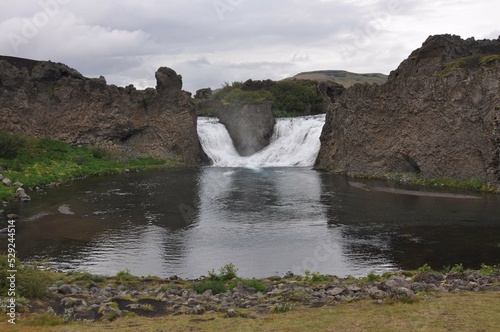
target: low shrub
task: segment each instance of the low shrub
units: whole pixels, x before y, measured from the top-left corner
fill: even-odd
[[[136,278],[131,274],[130,275],[130,270],[126,269],[125,270],[119,271],[116,275],[116,279],[120,281],[130,281]]]
[[[53,280],[53,276],[51,272],[45,271],[38,268],[38,266],[33,266],[21,264],[16,259],[16,267],[17,271],[16,276],[16,297],[23,297],[28,299],[41,298],[48,294],[48,286]],[[0,290],[1,294],[7,294],[9,289],[8,270],[12,270],[8,266],[8,259],[7,255],[0,255]]]
[[[203,281],[193,284],[193,289],[196,293],[201,294],[210,289],[214,295],[225,293],[227,290],[227,288],[224,282],[220,280],[205,280],[207,281]]]
[[[208,272],[210,280],[214,280],[227,281],[237,278],[237,273],[238,269],[236,268],[234,264],[230,263],[225,265],[219,269],[219,274],[215,273],[215,272],[212,268],[212,270]]]
[[[17,157],[20,151],[25,145],[25,140],[21,137],[10,134],[0,130],[0,158],[12,159]]]

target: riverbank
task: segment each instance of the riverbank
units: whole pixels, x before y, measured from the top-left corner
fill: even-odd
[[[118,152],[107,152],[99,148],[88,146],[74,146],[50,139],[41,139],[18,136],[0,132],[0,200],[12,200],[17,189],[21,187],[30,190],[42,187],[58,186],[62,183],[88,176],[120,173],[140,169],[166,167],[175,167],[184,166],[181,162],[174,160],[161,160],[150,158],[139,158],[131,159]]]
[[[344,174],[351,179],[356,180],[380,180],[391,181],[397,184],[414,186],[424,188],[433,188],[454,189],[487,193],[496,194],[500,194],[500,187],[494,185],[490,183],[485,183],[477,179],[464,180],[448,179],[426,179],[415,173],[394,173],[376,174],[354,173],[347,172],[339,169],[329,167],[315,166],[315,170],[340,174]]]
[[[179,330],[194,326],[204,330],[236,330],[245,325],[248,331],[259,330],[297,331],[302,330],[378,330],[410,330],[405,327],[435,330],[445,330],[451,326],[461,327],[470,326],[491,330],[500,323],[500,318],[496,309],[500,303],[500,266],[483,266],[479,271],[464,270],[460,264],[441,272],[433,271],[427,264],[416,271],[403,271],[387,273],[380,275],[373,273],[361,278],[342,278],[307,272],[305,276],[299,276],[288,273],[282,277],[276,276],[260,279],[242,279],[237,276],[237,269],[230,263],[216,272],[210,271],[209,276],[193,280],[185,280],[175,277],[165,279],[154,277],[136,277],[123,270],[113,277],[106,277],[83,273],[69,273],[41,272],[44,277],[34,279],[46,281],[46,292],[31,299],[21,298],[17,299],[18,331],[44,331],[46,326],[49,331],[67,330],[70,325],[72,331],[84,330],[89,331],[107,329],[125,331],[141,327],[140,331]],[[3,298],[4,311],[8,299]]]

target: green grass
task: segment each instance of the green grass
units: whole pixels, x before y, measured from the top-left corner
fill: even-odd
[[[193,284],[193,290],[199,294],[201,294],[210,289],[214,295],[225,293],[227,290],[227,288],[224,281],[219,280],[207,280],[199,282]]]
[[[135,279],[136,279],[136,277],[132,275],[128,269],[120,271],[116,274],[116,279],[120,281],[131,281]]]
[[[37,266],[22,264],[16,259],[15,268],[17,271],[15,280],[16,284],[15,290],[16,296],[29,299],[43,298],[48,292],[47,287],[54,279],[54,273],[42,270]],[[10,275],[6,272],[11,269],[8,263],[8,255],[4,254],[0,256],[0,294],[4,295],[8,294],[10,282],[7,278]]]
[[[127,169],[132,170],[157,167],[180,166],[180,163],[172,160],[167,161],[150,158],[138,158],[131,161],[124,162],[120,160],[124,156],[114,155],[95,147],[79,147],[49,139],[41,139],[17,136],[0,131],[0,156],[0,173],[14,182],[19,181],[26,188],[66,182],[70,180],[91,175],[97,175],[119,173]],[[12,198],[16,188],[0,184],[0,200],[7,200]],[[7,153],[1,149],[4,145],[9,147]]]

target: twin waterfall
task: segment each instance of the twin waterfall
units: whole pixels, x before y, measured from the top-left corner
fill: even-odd
[[[301,166],[313,166],[320,148],[320,142],[319,138],[325,121],[325,114],[311,116],[287,118],[277,118],[270,144],[262,150],[250,156],[244,157],[239,155],[234,146],[231,138],[224,125],[219,123],[217,118],[200,117],[198,120],[198,134],[204,151],[213,162],[213,166],[224,167],[278,167]]]

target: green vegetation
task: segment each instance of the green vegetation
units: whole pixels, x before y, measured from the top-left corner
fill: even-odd
[[[495,265],[491,266],[484,264],[482,264],[480,269],[478,273],[482,275],[488,275],[499,274],[500,272],[500,265]]]
[[[34,299],[44,297],[47,293],[47,287],[54,279],[54,274],[51,272],[42,270],[36,265],[20,264],[16,258],[15,266],[17,271],[16,276],[16,296],[19,298]],[[0,256],[0,294],[8,294],[9,286],[10,281],[6,278],[10,275],[6,272],[11,269],[8,264],[11,257],[4,254]]]
[[[18,181],[23,184],[25,188],[48,185],[54,183],[60,183],[90,175],[111,174],[125,171],[127,169],[131,170],[167,166],[179,166],[180,163],[172,160],[168,161],[145,158],[140,158],[127,162],[120,161],[122,156],[112,154],[94,147],[77,147],[61,142],[45,138],[41,139],[17,136],[0,131],[0,173],[14,182]],[[6,200],[11,198],[17,188],[0,185],[0,200]]]
[[[193,290],[200,294],[205,292],[206,290],[211,289],[214,295],[227,292],[228,288],[227,282],[237,278],[237,268],[231,263],[225,265],[219,269],[219,273],[216,273],[214,269],[208,271],[209,279],[193,284]]]
[[[128,269],[124,269],[126,270],[119,271],[116,275],[116,279],[120,281],[131,281],[135,279],[135,278],[130,272]]]
[[[212,270],[208,272],[209,276],[209,279],[215,281],[228,281],[237,278],[237,274],[236,274],[238,270],[233,263],[229,263],[220,268],[218,275],[212,268]]]
[[[193,288],[197,293],[201,294],[210,289],[214,295],[223,293],[236,287],[240,283],[244,284],[245,286],[253,288],[258,291],[265,293],[266,287],[263,283],[255,279],[242,279],[237,276],[237,268],[231,263],[229,263],[220,268],[218,274],[213,270],[208,272],[209,276],[207,279],[193,284]]]
[[[468,269],[464,267],[462,263],[458,263],[453,265],[444,266],[440,272],[445,273],[443,274],[452,273],[456,273],[473,272],[475,271],[481,275],[489,275],[500,274],[500,265],[492,265],[482,264],[479,270]],[[438,272],[440,271],[436,271],[432,268],[426,263],[415,271],[405,271],[405,273],[410,274],[424,272]]]
[[[210,289],[214,295],[225,293],[227,289],[225,282],[218,280],[205,280],[200,282],[193,284],[193,290],[199,294],[201,294]]]
[[[459,58],[451,61],[443,65],[440,73],[435,76],[447,76],[451,74],[451,72],[467,69],[472,69],[481,66],[488,66],[499,60],[500,60],[500,55],[496,54],[475,54],[470,56]]]
[[[323,112],[323,100],[317,88],[317,82],[310,80],[284,80],[275,82],[269,87],[254,89],[246,89],[244,86],[252,84],[252,79],[244,82],[225,83],[222,88],[214,93],[213,99],[220,102],[224,105],[239,106],[244,104],[255,103],[270,102],[273,116],[277,117],[294,116],[304,115],[305,113],[316,114]],[[204,110],[203,115],[210,115],[217,110]]]
[[[312,283],[313,282],[319,282],[328,281],[331,279],[327,277],[318,273],[319,272],[311,272],[310,270],[306,270],[304,271],[305,275],[303,279],[304,280]]]

